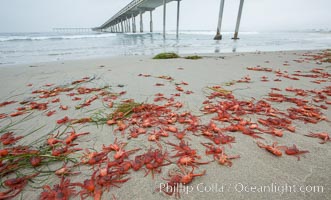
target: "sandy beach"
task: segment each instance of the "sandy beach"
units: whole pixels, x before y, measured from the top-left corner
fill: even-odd
[[[126,143],[124,150],[141,149],[126,157],[125,161],[134,160],[135,156],[145,153],[152,147],[169,153],[163,166],[155,170],[153,180],[151,171],[146,177],[146,165],[137,171],[130,169],[120,179],[131,178],[124,183],[114,183],[107,192],[107,187],[100,187],[103,192],[102,199],[176,199],[175,194],[169,195],[159,189],[166,184],[170,173],[178,169],[178,157],[173,157],[176,153],[168,142],[178,144],[180,140],[175,135],[177,131],[168,130],[169,136],[159,138],[157,142],[148,140],[149,136],[160,130],[159,128],[173,126],[182,131],[190,124],[177,122],[182,113],[184,117],[194,116],[198,124],[196,131],[186,130],[184,139],[197,153],[196,162],[210,162],[206,164],[198,164],[183,166],[190,172],[194,167],[194,174],[202,174],[180,189],[180,199],[328,199],[331,194],[331,161],[330,140],[321,145],[322,139],[304,136],[313,133],[331,133],[330,93],[331,73],[331,62],[323,62],[331,52],[326,50],[314,51],[292,51],[215,54],[201,54],[202,59],[192,60],[182,58],[162,60],[155,60],[150,56],[135,56],[106,58],[4,66],[0,66],[0,76],[2,83],[0,90],[0,102],[14,102],[0,107],[0,126],[1,134],[11,131],[17,136],[26,136],[11,145],[0,144],[0,149],[11,148],[20,145],[25,145],[35,149],[47,146],[46,142],[51,134],[62,133],[57,139],[62,140],[74,129],[77,133],[90,132],[77,138],[68,149],[81,148],[76,151],[65,155],[81,163],[88,150],[93,153],[103,151],[103,145],[108,146],[116,140]],[[147,132],[135,138],[129,135],[137,125],[132,122],[132,115],[122,121],[128,126],[121,130],[119,123],[112,125],[105,124],[109,117],[123,101],[129,103],[131,98],[137,103],[152,105],[167,105],[176,119],[167,125],[159,123],[144,127]],[[32,168],[18,170],[27,174],[40,173],[30,181],[16,199],[39,199],[41,191],[48,191],[41,186],[59,184],[61,179],[55,175],[54,171],[62,167],[65,161],[58,161]],[[107,153],[100,162],[94,165],[84,163],[72,168],[72,172],[81,172],[66,176],[73,183],[81,183],[90,178],[94,171],[98,177],[100,169],[107,164],[107,159],[113,161],[114,152]],[[267,145],[277,142],[279,146],[293,147],[293,143],[301,150],[310,152],[300,154],[300,161],[297,157],[287,155],[284,149],[280,149],[282,156],[276,156],[257,145],[258,141]],[[220,164],[212,155],[205,155],[206,148],[201,143],[224,147],[223,152],[230,156],[240,155],[240,158],[231,159],[232,166]],[[228,110],[232,117],[222,120],[215,119],[221,113],[211,109],[221,109],[221,102],[239,102],[243,102]],[[214,135],[225,135],[233,137],[234,141],[218,145],[203,134],[206,129]],[[255,105],[262,100],[270,105],[272,109],[251,113],[247,111],[250,102]],[[259,119],[289,119],[287,125],[264,126]],[[248,123],[240,126],[258,133],[251,135],[243,134],[242,130],[230,131],[226,128],[242,121]],[[255,126],[265,130],[275,127],[283,133],[282,137],[264,133]],[[56,92],[54,96],[44,93],[57,87],[73,89],[69,91]],[[46,103],[48,108],[31,109],[31,102]],[[20,107],[26,107],[19,116],[10,116]],[[15,177],[15,172],[1,177],[2,181]],[[214,122],[220,131],[210,129],[210,122]],[[88,123],[78,123],[77,119],[90,118]],[[298,118],[292,120],[288,114],[297,112]],[[1,156],[0,164],[8,161],[6,156]],[[58,122],[66,116],[70,119],[64,123]],[[79,195],[72,195],[70,199],[81,199]],[[83,189],[76,185],[75,190],[80,193]],[[69,106],[67,110],[60,109],[60,105]],[[88,198],[93,199],[93,193],[87,193]],[[7,124],[19,123],[6,129]],[[0,192],[6,191],[9,187],[2,187]],[[304,108],[306,115],[298,112]],[[56,147],[49,147],[48,154]],[[80,87],[85,88],[83,92],[78,92]],[[86,88],[95,88],[87,93]],[[73,162],[68,162],[67,166],[73,166]],[[242,108],[246,113],[239,114]],[[109,108],[111,101],[115,106]],[[273,96],[269,93],[284,95]],[[227,94],[233,94],[232,100]],[[288,102],[296,98],[296,102]],[[191,113],[184,116],[185,111]]]

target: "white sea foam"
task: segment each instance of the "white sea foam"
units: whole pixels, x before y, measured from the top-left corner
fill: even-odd
[[[63,35],[45,36],[0,36],[0,42],[15,41],[29,41],[48,40],[56,40],[75,39],[96,38],[103,38],[110,37],[114,37],[117,35],[113,33],[105,33],[103,34],[88,34],[84,35],[80,34],[74,35]]]

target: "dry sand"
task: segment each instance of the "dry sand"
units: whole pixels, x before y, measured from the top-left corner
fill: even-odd
[[[182,87],[195,93],[188,95],[182,95],[177,99],[184,104],[183,111],[188,110],[195,114],[201,114],[202,103],[206,98],[206,86],[219,85],[250,75],[252,83],[238,83],[232,86],[224,86],[227,90],[232,90],[237,99],[248,100],[265,98],[272,87],[284,89],[290,86],[303,89],[320,89],[326,86],[330,86],[331,81],[320,84],[311,83],[309,78],[300,78],[300,80],[291,80],[283,78],[281,82],[271,81],[277,77],[273,73],[249,71],[245,68],[259,66],[289,71],[289,73],[299,70],[306,72],[314,68],[324,68],[326,72],[331,73],[330,63],[317,64],[314,60],[301,63],[292,61],[301,58],[306,51],[290,52],[269,52],[239,53],[219,55],[204,55],[203,59],[199,60],[174,59],[168,60],[153,60],[150,56],[109,58],[89,60],[68,61],[15,66],[1,66],[0,71],[1,82],[0,95],[0,101],[16,100],[20,101],[31,96],[31,92],[47,83],[62,85],[86,76],[97,78],[88,84],[93,87],[111,86],[113,92],[127,91],[122,99],[133,99],[138,102],[146,102],[153,103],[154,95],[159,92],[168,96],[177,92],[174,85],[164,80],[151,77],[142,77],[137,74],[150,74],[156,76],[165,75],[173,77],[176,82],[184,81],[190,84]],[[311,151],[298,161],[295,157],[289,156],[276,157],[257,147],[254,139],[239,133],[231,133],[236,139],[236,143],[232,144],[232,148],[225,146],[229,154],[239,154],[242,158],[233,160],[233,167],[221,166],[215,162],[205,165],[201,165],[195,172],[207,171],[205,176],[196,178],[189,186],[193,191],[188,194],[182,193],[182,199],[329,199],[331,195],[331,142],[321,145],[318,139],[303,136],[311,132],[330,132],[331,122],[323,121],[315,125],[294,121],[295,133],[285,132],[282,138],[264,134],[265,142],[269,144],[274,141],[287,146],[295,144],[301,149]],[[166,183],[161,177],[167,177],[167,172],[176,165],[172,164],[163,168],[161,174],[156,174],[154,181],[150,175],[144,177],[144,171],[132,172],[127,176],[132,178],[120,188],[111,188],[110,192],[103,195],[103,199],[111,199],[113,194],[116,198],[125,200],[134,199],[165,199],[174,198],[155,191],[160,183]],[[28,144],[49,133],[54,129],[56,120],[66,115],[72,118],[86,117],[103,108],[101,103],[96,103],[86,108],[78,110],[73,109],[77,102],[71,101],[69,97],[61,96],[61,104],[69,105],[70,109],[66,111],[59,111],[51,117],[45,117],[45,113],[35,112],[32,119],[18,125],[16,132],[21,135],[42,126],[37,132],[23,139],[22,143]],[[76,129],[80,131],[91,131],[90,135],[79,139],[80,147],[88,147],[100,150],[103,144],[111,144],[114,140],[113,126],[82,126],[76,125]],[[192,146],[198,149],[204,160],[212,160],[212,156],[204,156],[204,148],[198,143],[209,141],[204,138],[192,136],[190,142]],[[144,136],[129,142],[127,149],[139,147],[146,149],[151,145]],[[28,188],[23,194],[23,199],[37,199],[41,190]],[[82,173],[71,180],[83,180],[88,178],[91,171],[87,169],[81,169]],[[255,187],[272,186],[277,186],[278,191],[253,191]],[[10,113],[16,108],[17,104],[0,108],[0,113]],[[323,186],[323,192],[311,192],[302,190],[310,190],[315,186]],[[58,182],[58,178],[51,177],[43,183],[52,185]],[[260,82],[260,76],[269,76],[270,82]],[[328,110],[322,111],[331,120],[330,105]],[[287,109],[286,104],[274,105],[280,109]],[[154,83],[164,83],[165,87],[155,87]],[[0,122],[0,127],[10,121],[6,119]],[[210,120],[208,116],[202,118],[204,124]],[[287,185],[289,190],[282,193],[282,188]],[[208,191],[208,187],[217,187],[217,191],[213,190]],[[296,192],[290,192],[290,186],[295,188]],[[28,83],[33,83],[33,87],[26,87]],[[24,116],[19,116],[11,120],[18,120]],[[57,110],[58,104],[50,107]],[[115,135],[122,139],[119,132]],[[288,66],[282,65],[288,60]]]

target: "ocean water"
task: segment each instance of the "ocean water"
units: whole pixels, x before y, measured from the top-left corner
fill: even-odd
[[[217,53],[236,52],[270,51],[287,50],[307,50],[331,48],[331,32],[239,32],[240,40],[232,40],[233,32],[222,32],[223,40],[219,41],[212,40],[216,31],[182,31],[178,40],[176,38],[175,32],[168,32],[165,41],[161,33],[139,33],[135,34],[83,32],[82,33],[66,32],[30,33],[0,33],[0,65],[22,64],[63,60],[68,60],[86,58],[93,58],[115,56],[142,55],[154,55],[161,52],[175,52],[181,54]]]

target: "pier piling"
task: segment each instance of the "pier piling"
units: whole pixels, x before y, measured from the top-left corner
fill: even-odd
[[[150,11],[150,31],[152,34],[153,30],[153,20],[152,11]]]
[[[127,22],[125,18],[123,21],[124,29],[123,33],[127,32]]]
[[[123,34],[124,30],[124,26],[122,18],[121,20],[121,31]]]
[[[130,32],[130,23],[128,18],[126,19],[127,23],[127,32]]]
[[[136,28],[135,17],[132,13],[132,32],[135,33],[136,33]]]
[[[140,13],[140,32],[143,33],[143,15],[142,17],[143,12],[141,10]]]
[[[178,0],[177,3],[177,17],[176,32],[176,37],[178,40],[179,36],[179,24],[180,10],[180,0]]]
[[[238,36],[239,28],[242,14],[243,4],[244,4],[244,0],[240,0],[239,10],[238,13],[236,26],[234,36],[232,39],[236,40],[239,39]]]
[[[223,17],[224,3],[225,0],[221,0],[220,5],[219,17],[218,21],[217,32],[215,38],[214,36],[214,40],[221,40],[222,38],[221,31],[222,19]]]
[[[131,32],[131,27],[130,18],[126,19],[128,20],[128,32]]]
[[[130,32],[130,22],[128,18],[126,18],[126,23],[127,21],[126,25],[127,23],[127,31],[125,32]]]
[[[163,37],[165,40],[166,34],[166,0],[163,0]]]

